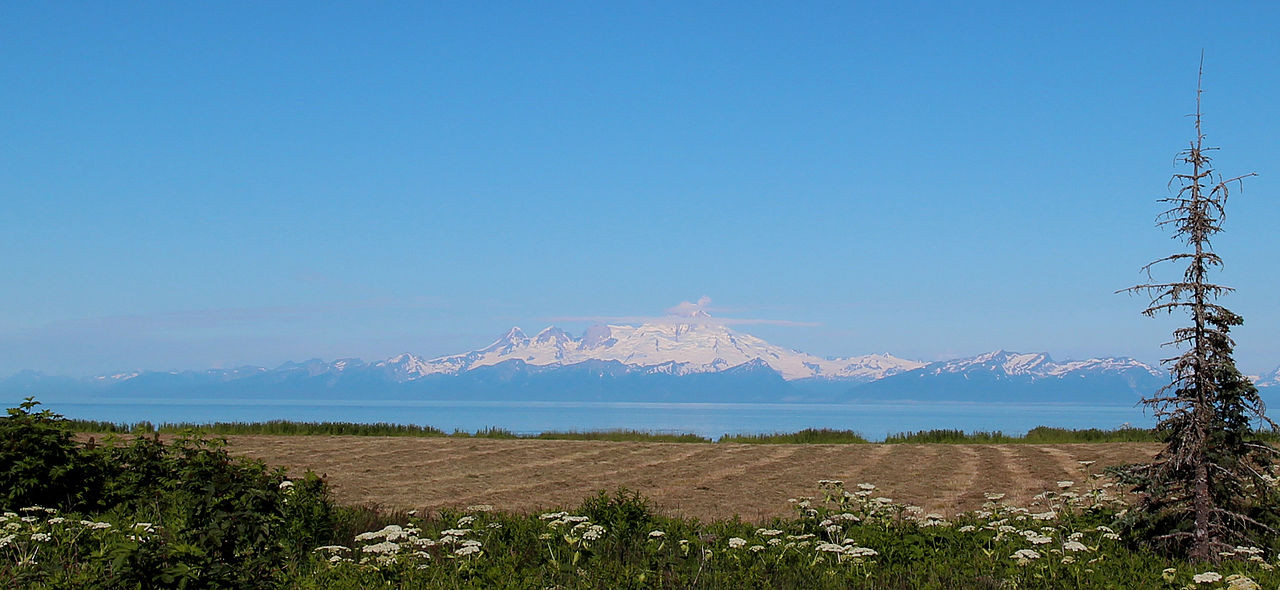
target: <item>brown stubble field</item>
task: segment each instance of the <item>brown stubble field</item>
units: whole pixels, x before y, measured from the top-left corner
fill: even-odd
[[[788,498],[815,494],[818,479],[842,479],[849,485],[865,482],[878,485],[881,495],[948,515],[980,506],[985,492],[1008,493],[1008,499],[1025,505],[1034,494],[1055,488],[1058,480],[1084,481],[1080,461],[1097,461],[1091,468],[1148,460],[1160,446],[1147,443],[964,445],[941,444],[767,445],[394,437],[245,435],[228,437],[231,452],[288,468],[297,475],[307,468],[327,477],[339,502],[403,509],[436,509],[489,503],[499,510],[522,512],[574,507],[597,490],[624,487],[644,493],[663,513],[707,520],[737,516],[756,523],[791,513]]]

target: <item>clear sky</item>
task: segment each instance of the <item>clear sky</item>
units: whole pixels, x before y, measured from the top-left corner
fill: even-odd
[[[598,319],[647,317],[706,295],[716,316],[767,321],[737,327],[778,344],[825,356],[882,352],[929,361],[1001,349],[1049,352],[1058,359],[1120,354],[1154,362],[1177,319],[1150,320],[1138,315],[1147,300],[1112,293],[1144,279],[1138,268],[1178,245],[1152,225],[1178,152],[1191,140],[1197,62],[1205,50],[1205,129],[1224,173],[1259,172],[1229,203],[1226,230],[1214,243],[1228,265],[1216,278],[1239,289],[1222,302],[1246,318],[1237,337],[1240,368],[1257,374],[1280,365],[1280,3],[1125,2],[969,3],[452,2],[448,3],[113,3],[7,2],[0,6],[0,274],[0,376],[26,368],[76,376],[124,369],[189,369],[340,357],[379,359],[404,351],[431,356],[479,348],[515,324],[531,332],[553,323],[577,333]]]

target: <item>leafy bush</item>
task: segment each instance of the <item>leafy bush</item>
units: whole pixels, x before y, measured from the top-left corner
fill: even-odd
[[[592,521],[608,527],[616,535],[624,539],[636,537],[645,532],[654,520],[653,508],[649,500],[639,492],[620,487],[611,495],[601,489],[596,495],[585,499],[576,512],[588,517]]]
[[[270,469],[260,461],[230,456],[223,441],[184,435],[165,445],[157,434],[126,441],[112,437],[101,447],[77,444],[59,416],[48,411],[34,412],[37,402],[29,399],[0,423],[0,497],[6,510],[45,511],[44,505],[85,513],[103,521],[103,529],[123,532],[90,546],[93,551],[61,555],[55,550],[44,551],[44,567],[32,557],[9,577],[26,585],[62,587],[65,571],[84,571],[102,587],[155,588],[255,588],[280,575],[285,564],[305,559],[313,547],[333,540],[336,516],[324,481],[310,473],[297,480],[288,479],[283,469]],[[0,550],[14,543],[25,530],[30,547],[53,541],[53,532],[37,531],[34,516],[5,525],[12,535],[0,535]],[[48,521],[60,535],[66,521],[90,522],[58,516]],[[72,561],[58,566],[60,558]]]
[[[0,420],[0,509],[9,511],[28,506],[41,506],[77,509],[96,505],[102,473],[101,464],[95,454],[84,449],[63,426],[64,418],[47,409],[35,411],[40,404],[32,398],[27,398],[19,407],[8,409],[7,416]]]

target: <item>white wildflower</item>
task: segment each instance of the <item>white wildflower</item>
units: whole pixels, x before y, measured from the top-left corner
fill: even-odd
[[[845,552],[848,555],[854,557],[873,557],[879,555],[878,552],[871,548],[854,546],[855,547],[848,547]]]
[[[481,548],[477,546],[464,545],[455,550],[454,554],[458,556],[468,556],[477,554],[481,552]]]
[[[388,541],[384,541],[379,543],[365,546],[361,548],[361,551],[365,553],[382,554],[388,554],[397,552],[400,547],[398,544]]]
[[[665,536],[667,534],[663,531],[659,530],[654,530],[649,532],[648,536],[651,538],[660,538]]]
[[[1078,541],[1071,540],[1063,544],[1063,549],[1066,551],[1070,551],[1075,552],[1084,551],[1088,550],[1088,547]]]
[[[1219,573],[1211,571],[1202,573],[1193,576],[1193,580],[1195,583],[1202,584],[1215,583],[1222,580],[1224,578]]]
[[[340,545],[328,545],[324,546],[316,547],[313,551],[321,552],[322,551],[337,552],[346,551],[350,551],[350,548]]]
[[[1032,560],[1039,559],[1042,554],[1030,549],[1020,549],[1010,556],[1012,558],[1020,561],[1027,560]]]
[[[730,548],[738,548],[742,547],[746,545],[746,540],[742,538],[736,537],[732,537],[728,540],[728,544]]]
[[[1232,574],[1226,578],[1227,586],[1227,590],[1261,590],[1261,586],[1257,582],[1250,578],[1241,574]]]
[[[842,553],[846,550],[844,546],[832,543],[822,543],[815,547],[815,551],[823,552]]]
[[[1076,482],[1067,480],[1065,481],[1058,481],[1057,486],[1062,489],[1071,488]]]

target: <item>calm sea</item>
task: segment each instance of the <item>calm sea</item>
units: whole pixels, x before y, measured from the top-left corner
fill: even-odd
[[[691,433],[714,438],[726,434],[791,432],[807,428],[851,429],[874,441],[892,433],[931,429],[998,430],[1017,435],[1039,425],[1069,428],[1118,428],[1125,424],[1145,428],[1155,423],[1140,407],[1057,404],[923,403],[860,403],[836,404],[772,403],[631,403],[627,402],[437,401],[321,400],[317,401],[240,399],[196,400],[113,399],[108,401],[65,400],[45,403],[44,407],[71,418],[125,422],[175,422],[264,421],[268,420],[374,422],[427,425],[450,431],[497,427],[524,434],[552,431],[628,429],[667,433]]]

